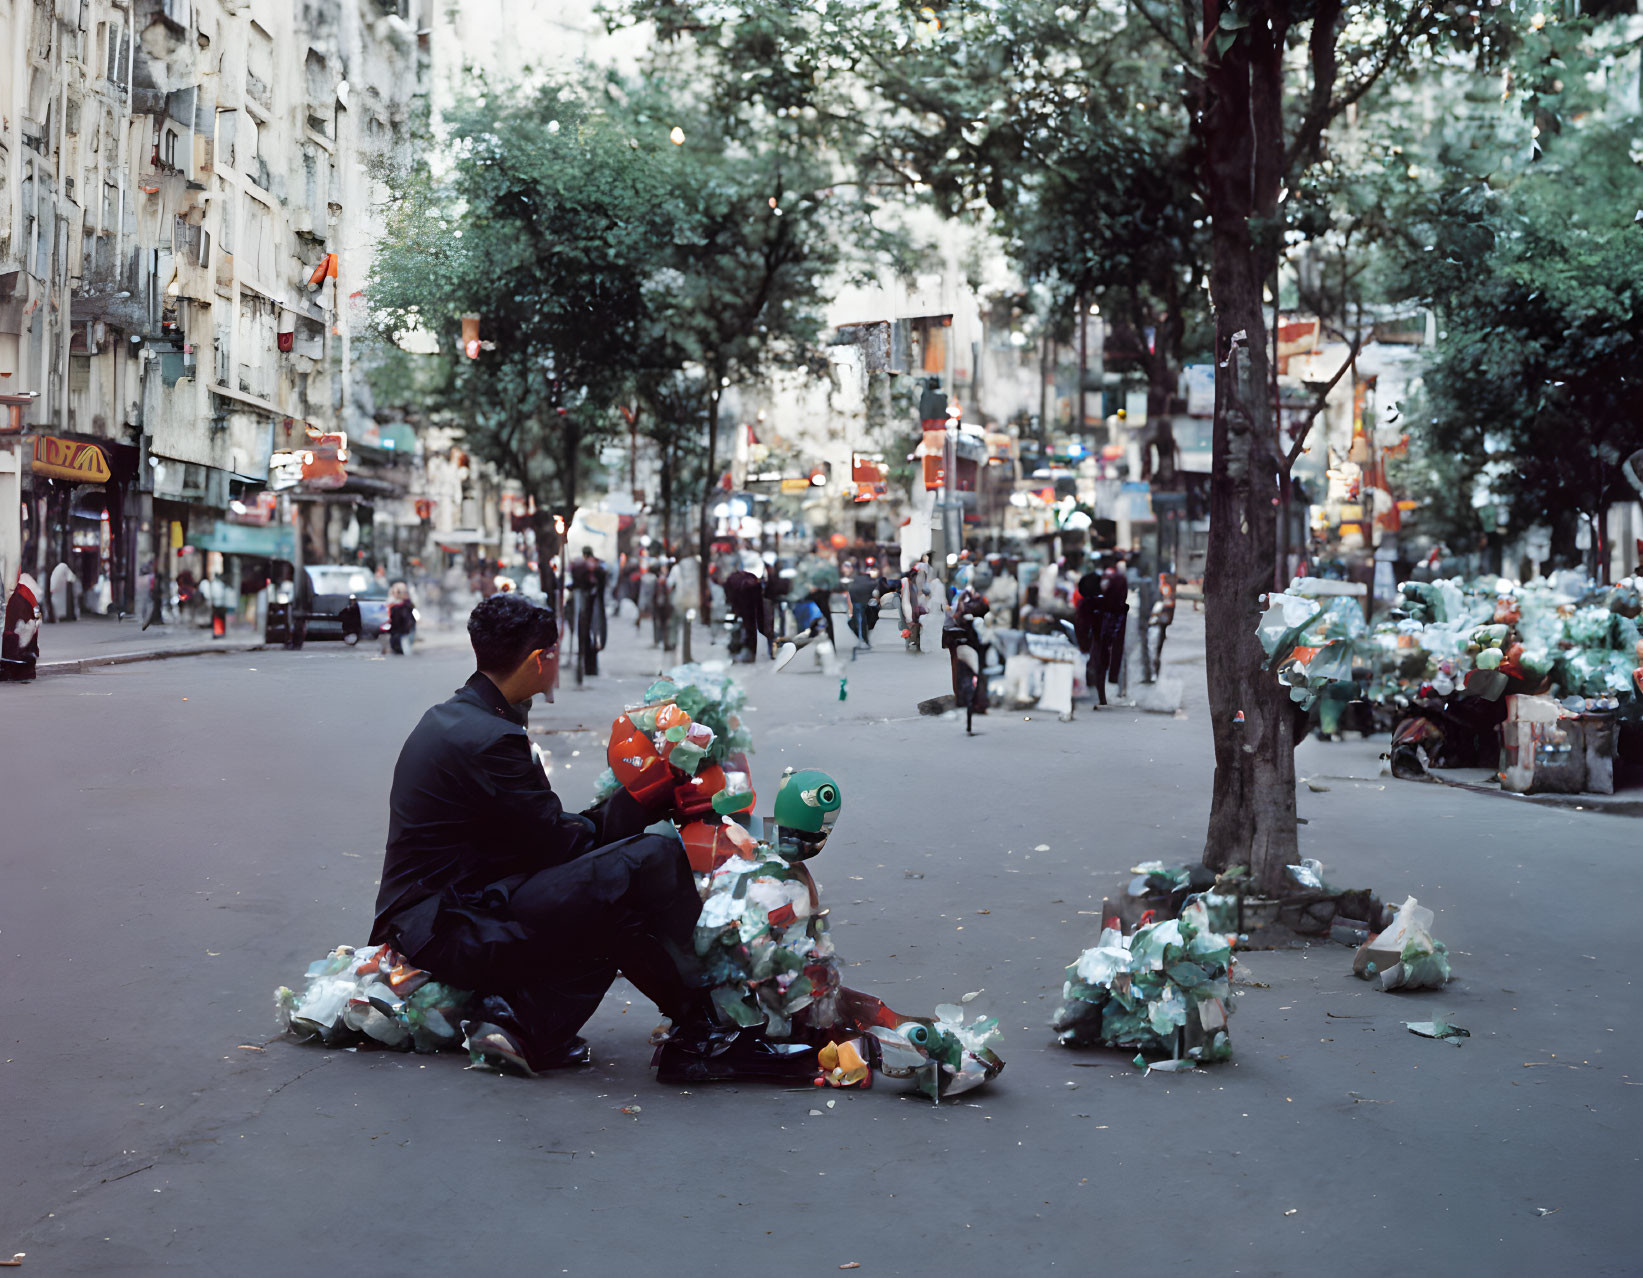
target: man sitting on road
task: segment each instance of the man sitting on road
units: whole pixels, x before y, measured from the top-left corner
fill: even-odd
[[[694,956],[693,931],[701,906],[682,845],[675,836],[642,833],[661,814],[644,809],[624,791],[581,815],[566,812],[532,753],[525,729],[528,704],[539,693],[551,700],[558,663],[558,627],[553,612],[517,594],[503,592],[481,601],[467,624],[479,669],[452,698],[426,712],[398,756],[391,793],[389,834],[371,941],[388,944],[443,983],[483,993],[479,1020],[463,1023],[471,1048],[492,1063],[534,1072],[590,1062],[589,1046],[578,1034],[620,971],[695,1043],[720,1055],[735,1032],[718,1027]],[[736,1057],[758,1046],[743,1042]]]

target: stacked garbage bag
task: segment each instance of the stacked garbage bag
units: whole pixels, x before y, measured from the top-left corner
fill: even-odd
[[[1410,896],[1395,911],[1393,922],[1379,934],[1366,938],[1354,957],[1354,973],[1363,979],[1375,981],[1379,989],[1386,991],[1440,988],[1451,979],[1451,967],[1446,946],[1431,935],[1434,913]]]
[[[1402,704],[1421,695],[1463,695],[1495,700],[1507,692],[1551,692],[1559,698],[1580,697],[1590,709],[1613,709],[1622,700],[1643,698],[1643,631],[1643,582],[1633,578],[1608,588],[1560,578],[1521,584],[1493,576],[1401,584],[1394,606],[1371,627],[1365,624],[1360,601],[1350,597],[1310,598],[1303,580],[1272,596],[1257,631],[1273,667],[1295,701],[1307,706],[1332,687],[1346,684],[1366,700]]]
[[[1069,1047],[1104,1046],[1137,1050],[1137,1065],[1159,1056],[1182,1066],[1227,1060],[1232,1053],[1226,1025],[1233,1008],[1230,985],[1234,936],[1212,930],[1209,913],[1202,899],[1189,898],[1178,918],[1145,924],[1126,937],[1117,927],[1105,926],[1097,942],[1068,967],[1062,1003],[1052,1024],[1062,1044]]]
[[[457,1045],[464,1039],[460,1025],[473,996],[432,979],[428,973],[411,965],[386,944],[361,948],[343,945],[309,966],[301,993],[282,985],[275,993],[277,1015],[282,1028],[302,1040],[316,1040],[333,1047],[369,1043],[397,1050],[431,1053]]]

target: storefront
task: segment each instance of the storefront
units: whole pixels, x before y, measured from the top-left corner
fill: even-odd
[[[93,437],[33,435],[28,451],[28,476],[24,497],[24,562],[36,564],[48,620],[72,620],[83,611],[130,613],[135,609],[134,516],[127,513],[139,454],[135,447]]]
[[[245,626],[259,628],[264,612],[265,592],[279,565],[293,563],[295,556],[295,530],[290,523],[251,524],[219,519],[191,535],[191,546],[203,555],[204,590],[211,603]]]

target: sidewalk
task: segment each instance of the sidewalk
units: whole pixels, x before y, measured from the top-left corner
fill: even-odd
[[[39,675],[75,672],[98,666],[212,653],[257,651],[267,646],[256,631],[231,629],[224,638],[213,640],[209,628],[180,625],[154,625],[145,630],[138,618],[117,619],[90,615],[74,621],[43,624],[40,633],[41,657],[36,669]]]
[[[1387,736],[1324,742],[1311,735],[1296,748],[1295,763],[1298,784],[1304,780],[1326,787],[1333,783],[1378,785],[1384,787],[1419,785],[1419,781],[1396,781],[1382,756],[1389,748]],[[1480,794],[1496,796],[1536,805],[1622,816],[1643,816],[1643,790],[1631,787],[1612,794],[1544,794],[1522,795],[1502,790],[1493,771],[1485,768],[1431,769],[1428,774],[1431,782]]]
[[[225,637],[214,640],[208,627],[181,625],[154,625],[144,629],[140,620],[90,616],[73,621],[43,625],[40,634],[41,658],[37,665],[37,675],[74,673],[97,667],[181,657],[280,650],[282,645],[264,643],[258,630],[231,627]],[[423,626],[418,630],[418,644],[425,648],[446,646],[465,639],[460,630]],[[340,643],[318,642],[306,648],[347,650]],[[360,646],[360,651],[375,651],[374,643]]]

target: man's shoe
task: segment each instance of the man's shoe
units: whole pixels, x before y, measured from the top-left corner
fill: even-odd
[[[590,1065],[592,1061],[591,1047],[582,1037],[575,1037],[567,1044],[549,1051],[527,1053],[516,1034],[492,1022],[476,1021],[462,1021],[461,1026],[473,1063],[501,1071],[531,1077],[552,1070]]]
[[[692,1031],[691,1027],[682,1027],[657,1047],[653,1059],[659,1082],[670,1084],[733,1081],[758,1081],[812,1083],[819,1075],[816,1050],[808,1045],[774,1043],[758,1028]]]

